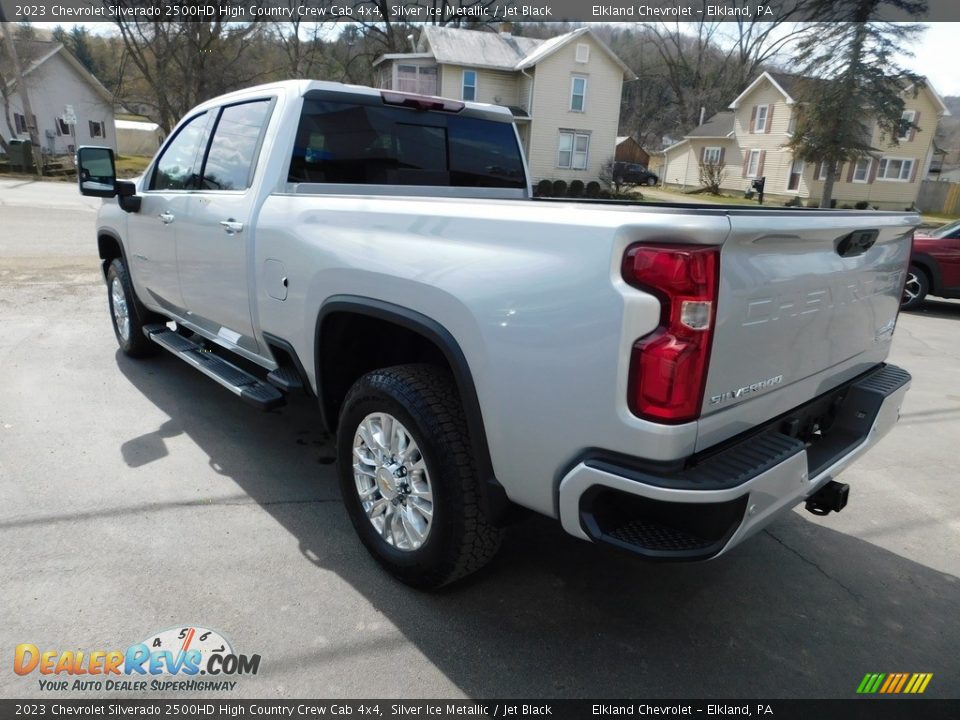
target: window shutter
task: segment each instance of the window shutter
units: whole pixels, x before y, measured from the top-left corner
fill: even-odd
[[[918,166],[919,164],[917,159],[912,160],[912,167],[911,171],[910,182],[913,183],[916,181],[918,170]]]
[[[868,177],[868,183],[872,183],[875,181],[878,171],[879,166],[879,162],[871,160],[869,168]]]
[[[912,141],[915,139],[916,131],[916,127],[911,127],[908,134],[908,141]],[[920,115],[920,111],[916,111],[914,115],[913,122],[913,126],[919,125]]]
[[[766,150],[761,150],[759,156],[757,171],[757,177],[762,177],[763,173]]]
[[[757,112],[757,106],[755,105],[752,109],[749,128],[749,133],[754,133],[755,129],[755,124]]]
[[[706,146],[702,146],[704,147],[701,147],[699,161],[702,165],[705,161]]]
[[[744,150],[744,158],[742,168],[742,177],[746,179],[748,169],[750,154],[750,150]]]
[[[766,123],[764,132],[769,134],[771,131],[772,121],[774,108],[774,104],[768,104]]]
[[[725,152],[725,148],[721,147],[719,157],[718,165],[722,167],[723,165],[724,167]]]

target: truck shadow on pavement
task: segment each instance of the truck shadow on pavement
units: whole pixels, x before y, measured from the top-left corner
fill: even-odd
[[[723,559],[692,565],[652,564],[568,537],[553,520],[535,517],[509,529],[499,556],[482,573],[434,595],[406,588],[383,572],[362,548],[338,499],[330,439],[322,434],[312,400],[298,399],[280,411],[261,415],[174,358],[134,362],[117,353],[121,373],[170,419],[151,434],[126,440],[120,450],[129,467],[139,467],[166,454],[165,439],[183,433],[207,455],[212,466],[297,540],[301,554],[316,566],[335,573],[357,591],[448,679],[470,697],[616,698],[719,697],[852,697],[865,672],[934,672],[928,696],[949,697],[960,694],[956,648],[960,645],[960,580],[792,513]],[[311,650],[304,644],[301,654],[271,662],[271,673],[329,663],[336,650]],[[367,683],[369,697],[378,697],[377,672]]]

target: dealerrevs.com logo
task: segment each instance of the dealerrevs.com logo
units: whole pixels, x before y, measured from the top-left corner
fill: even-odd
[[[16,646],[14,656],[14,672],[21,676],[38,675],[39,689],[47,691],[95,691],[114,692],[179,691],[232,691],[238,682],[232,677],[258,674],[261,658],[259,654],[237,654],[227,640],[218,632],[200,627],[187,626],[169,629],[155,634],[122,650],[65,650],[41,648],[34,644],[24,643]]]

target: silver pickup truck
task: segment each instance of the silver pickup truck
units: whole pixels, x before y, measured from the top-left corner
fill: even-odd
[[[701,560],[721,555],[800,502],[817,515],[844,508],[849,488],[833,479],[895,425],[911,376],[885,361],[892,342],[916,214],[536,200],[509,110],[499,107],[315,81],[291,81],[252,88],[203,103],[184,118],[137,181],[117,181],[111,151],[87,147],[78,152],[80,192],[107,198],[98,214],[97,237],[113,324],[122,352],[137,358],[165,348],[254,406],[272,410],[294,392],[316,397],[319,424],[337,435],[338,476],[346,509],[365,547],[396,577],[418,587],[439,587],[482,567],[497,550],[502,529],[521,507],[558,519],[569,534],[657,560]]]

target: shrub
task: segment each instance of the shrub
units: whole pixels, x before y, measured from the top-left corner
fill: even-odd
[[[860,210],[864,210],[869,208],[869,202],[864,200],[863,201],[859,201],[855,203],[854,208]]]
[[[567,195],[567,183],[562,180],[557,180],[552,183],[552,193],[554,197],[563,197]]]
[[[542,179],[537,185],[535,191],[535,196],[540,197],[551,197],[553,182],[547,179]]]
[[[570,184],[568,193],[570,197],[574,198],[578,198],[583,196],[585,187],[583,182],[578,179],[571,182]]]
[[[849,203],[845,203],[840,206],[841,209],[852,209],[852,207]]]
[[[586,197],[591,198],[595,198],[599,197],[602,189],[600,183],[596,181],[590,181],[586,186],[585,191]]]
[[[612,195],[610,191],[606,189],[602,189],[599,196],[602,199],[611,199]]]

